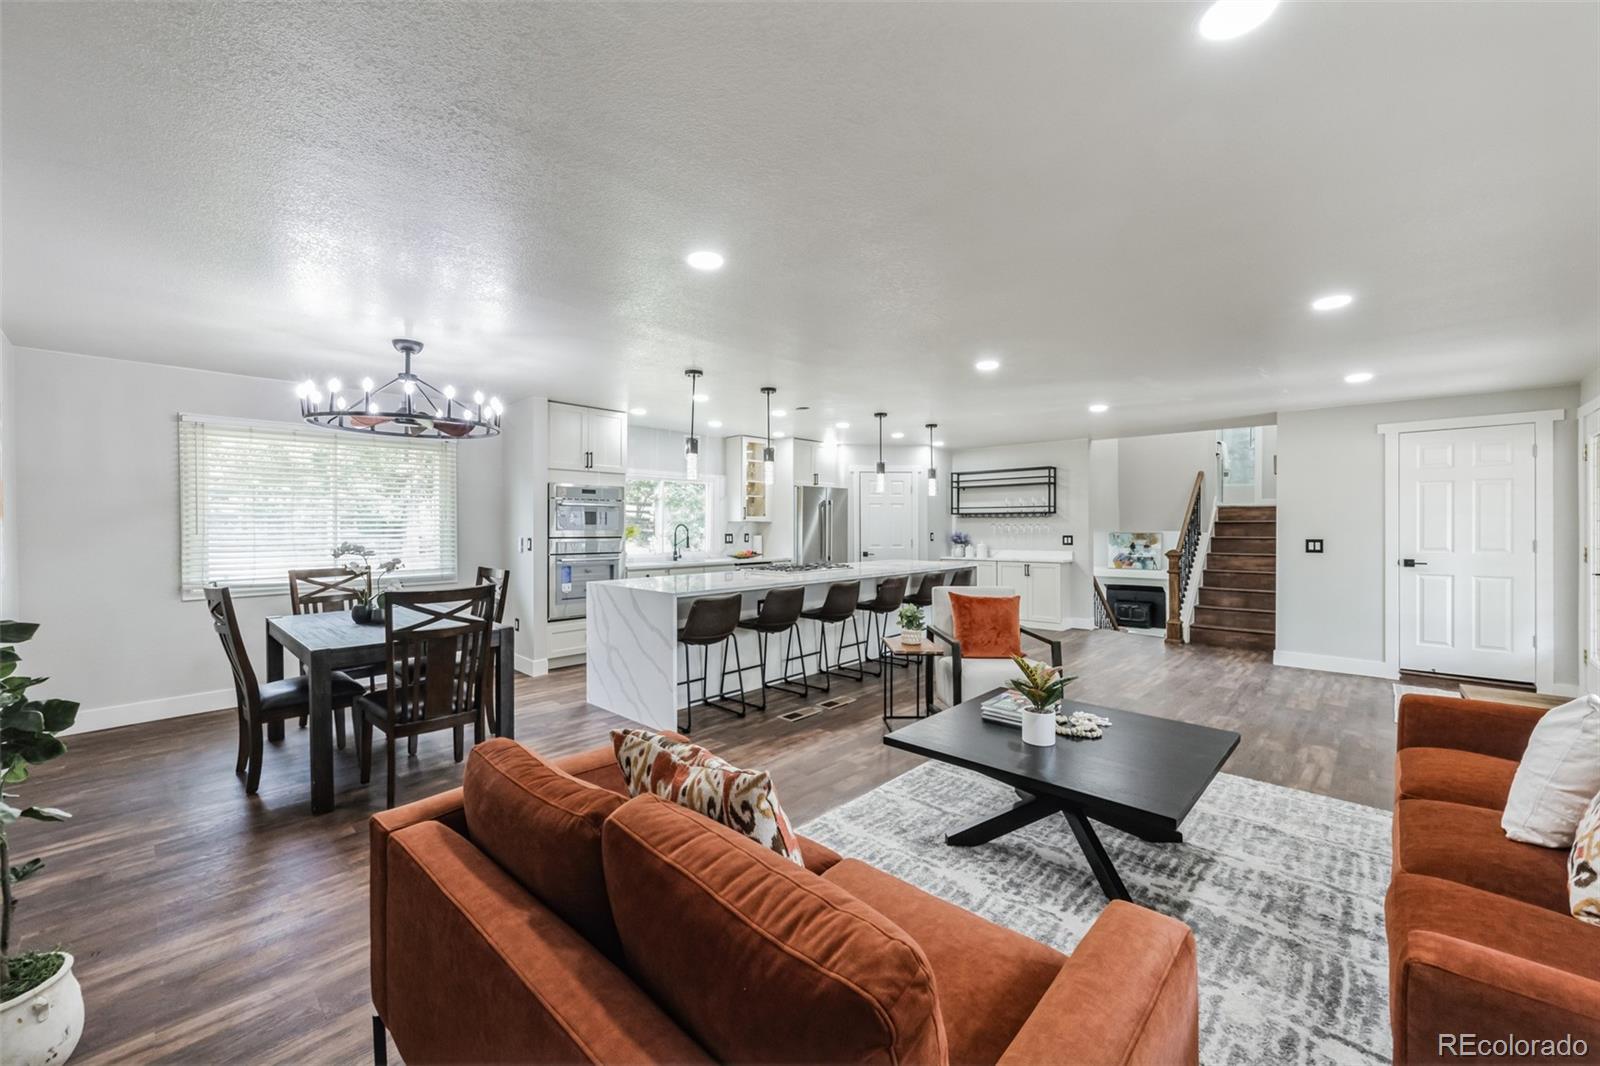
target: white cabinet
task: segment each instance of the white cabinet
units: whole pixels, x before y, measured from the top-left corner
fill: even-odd
[[[621,474],[626,470],[626,416],[620,412],[596,409],[552,402],[548,405],[549,419],[549,465],[551,469]]]
[[[1023,623],[1059,628],[1064,626],[1063,610],[1066,599],[1063,586],[1066,567],[1058,563],[1023,562],[1006,560],[992,563],[979,562],[978,585],[985,585],[983,566],[995,567],[994,585],[1015,589],[1020,597],[1020,616]]]
[[[726,439],[726,482],[729,499],[729,520],[733,522],[770,522],[770,490],[776,487],[765,484],[763,456],[766,443],[764,438],[734,436]]]
[[[838,450],[815,441],[795,439],[794,482],[796,486],[816,485],[835,486],[837,482],[834,466]]]
[[[553,661],[586,654],[586,619],[581,619],[550,621],[548,628],[548,659]]]

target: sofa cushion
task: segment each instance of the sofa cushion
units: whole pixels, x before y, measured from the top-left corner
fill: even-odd
[[[463,802],[467,825],[473,842],[536,897],[610,958],[622,957],[606,895],[601,853],[601,825],[626,799],[600,786],[581,781],[544,761],[511,739],[496,739],[473,747],[463,778]]]
[[[1506,804],[1502,827],[1511,839],[1547,847],[1571,848],[1578,822],[1590,800],[1600,788],[1600,695],[1589,695],[1548,710],[1533,729],[1514,778]]]
[[[1600,926],[1600,793],[1596,794],[1580,822],[1568,860],[1569,913],[1583,921]]]
[[[846,859],[829,870],[825,878],[886,916],[916,941],[926,955],[938,987],[951,1063],[995,1062],[1018,1033],[1067,960],[1064,954],[937,898],[858,860]]]
[[[797,839],[777,798],[775,787],[766,771],[741,770],[703,747],[641,729],[612,730],[615,758],[631,796],[653,795],[684,807],[743,834],[801,866],[805,862]]]
[[[1448,748],[1413,747],[1400,749],[1397,754],[1395,771],[1396,799],[1432,799],[1493,809],[1498,812],[1503,810],[1517,765],[1516,761]]]
[[[765,1062],[777,1055],[792,1062],[946,1062],[946,1038],[929,960],[908,934],[865,902],[734,831],[653,796],[629,800],[605,822],[602,840],[607,886],[628,967],[652,998],[720,1062]]]
[[[1493,809],[1431,800],[1401,800],[1396,809],[1393,838],[1395,870],[1440,878],[1552,910],[1565,911],[1567,900],[1565,871],[1566,853],[1510,840],[1499,830],[1499,813]]]
[[[963,658],[1008,659],[1022,654],[1020,627],[1020,596],[976,596],[952,592],[949,598],[952,615],[953,635],[960,646]]]

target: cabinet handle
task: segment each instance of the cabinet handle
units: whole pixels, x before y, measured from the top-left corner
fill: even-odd
[[[1031,577],[1031,564],[1024,563],[1024,577]]]

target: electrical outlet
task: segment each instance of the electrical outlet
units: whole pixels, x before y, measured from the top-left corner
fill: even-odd
[[[930,542],[934,542],[935,538],[935,534],[930,530],[928,537]]]
[[[520,617],[514,617],[514,632],[520,632]]]
[[[743,535],[743,542],[749,544],[751,539],[751,534],[746,531]]]
[[[1074,542],[1074,537],[1070,534],[1064,534],[1061,539],[1062,545],[1065,546],[1072,546]]]
[[[1319,538],[1314,539],[1308,538],[1305,542],[1305,553],[1320,554],[1324,553],[1324,541]]]
[[[734,543],[734,535],[730,532],[724,534],[724,543],[730,545]]]

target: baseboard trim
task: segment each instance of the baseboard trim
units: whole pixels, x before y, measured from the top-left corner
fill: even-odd
[[[518,654],[514,658],[514,667],[517,672],[528,676],[537,677],[547,675],[549,667],[548,659],[542,658],[535,658]]]
[[[1548,695],[1561,696],[1574,699],[1586,695],[1586,691],[1579,685],[1570,683],[1556,683],[1549,686]]]
[[[1388,680],[1398,680],[1399,674],[1381,660],[1368,660],[1280,650],[1275,650],[1273,656],[1273,665],[1293,668],[1380,678]]]
[[[80,710],[74,725],[66,734],[97,731],[232,708],[236,699],[235,691],[230,688],[173,697],[161,698]]]

